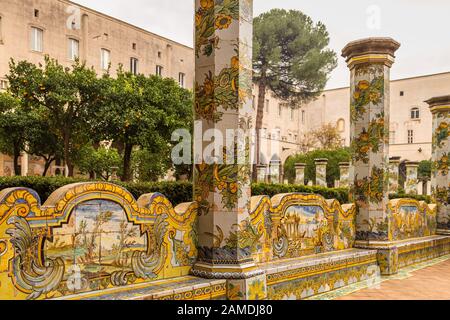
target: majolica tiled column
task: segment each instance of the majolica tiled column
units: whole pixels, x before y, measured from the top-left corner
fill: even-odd
[[[295,180],[295,184],[300,185],[305,185],[305,174],[306,164],[304,163],[296,163],[295,166],[296,176]]]
[[[418,175],[418,171],[419,163],[417,162],[408,161],[407,163],[406,161],[406,174],[405,189],[405,193],[408,194],[413,195],[417,195],[418,193],[418,182],[419,184]]]
[[[316,181],[315,186],[327,187],[327,182],[326,178],[327,174],[327,169],[328,159],[315,159],[316,173]]]
[[[432,155],[433,167],[431,186],[431,193],[435,202],[438,206],[438,233],[443,234],[450,234],[450,177],[449,173],[450,157],[450,95],[446,96],[436,97],[427,101],[433,116],[433,151]]]
[[[350,167],[350,163],[348,162],[341,162],[343,163],[339,163],[340,174],[339,187],[342,188],[348,188],[350,184],[349,182],[350,172],[349,173]]]
[[[257,165],[257,182],[260,183],[265,183],[267,180],[267,165]]]
[[[351,93],[350,111],[351,125],[351,140],[353,172],[353,179],[351,187],[351,198],[357,205],[358,210],[356,226],[357,232],[357,246],[378,249],[384,248],[379,254],[379,263],[383,274],[397,273],[398,263],[398,249],[394,246],[389,246],[389,241],[393,239],[389,234],[389,219],[387,211],[388,198],[388,171],[389,137],[390,85],[390,69],[394,62],[396,51],[401,44],[389,38],[369,38],[349,43],[343,50],[343,57],[347,58],[347,63],[351,73],[350,89]]]
[[[399,175],[400,157],[391,157],[389,160],[389,192],[390,194],[394,194],[398,193],[399,189]]]
[[[281,165],[281,161],[277,160],[274,160],[270,162],[269,169],[270,173],[269,182],[273,184],[278,184],[280,183]]]
[[[201,122],[203,131],[195,136],[195,154],[196,162],[194,180],[194,196],[199,205],[198,216],[198,260],[191,271],[193,275],[214,279],[227,279],[227,295],[229,299],[263,299],[266,295],[266,285],[264,273],[256,267],[252,254],[251,239],[246,238],[252,235],[247,229],[251,226],[249,213],[251,192],[250,187],[251,180],[250,149],[252,106],[252,0],[195,0],[195,24],[196,28],[195,43],[196,66],[195,83],[195,119]],[[236,138],[217,150],[215,156],[201,156],[211,143],[202,141],[202,133],[213,131],[217,141],[228,136],[227,129],[235,130]],[[241,133],[237,134],[239,128]]]

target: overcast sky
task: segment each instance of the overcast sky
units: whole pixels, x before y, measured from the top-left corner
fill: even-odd
[[[356,39],[371,36],[391,36],[403,45],[397,53],[397,61],[392,70],[392,78],[396,79],[434,73],[450,71],[450,33],[449,28],[450,0],[261,0],[254,0],[255,16],[274,8],[297,9],[312,17],[313,21],[321,21],[326,25],[330,34],[330,47],[338,53],[339,59],[339,67],[332,73],[327,87],[332,88],[348,86],[349,78],[344,59],[340,57],[340,53],[345,44]],[[163,36],[190,46],[193,46],[193,24],[194,0],[74,0],[78,3],[128,22]]]

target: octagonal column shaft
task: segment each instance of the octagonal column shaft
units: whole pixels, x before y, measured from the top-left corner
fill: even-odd
[[[260,183],[265,183],[267,180],[267,169],[268,171],[267,165],[257,165],[257,182]]]
[[[351,95],[350,107],[352,160],[353,168],[351,191],[351,198],[357,205],[358,210],[357,221],[357,240],[367,242],[373,241],[389,241],[388,230],[388,216],[386,210],[388,200],[388,173],[389,135],[390,73],[390,69],[394,62],[394,54],[401,44],[389,38],[369,38],[349,43],[343,50],[342,55],[346,58],[351,75],[350,85]]]
[[[350,172],[349,173],[350,167],[350,163],[348,162],[341,162],[343,163],[339,163],[340,174],[339,187],[342,188],[348,188],[350,184],[349,182]]]
[[[438,232],[442,234],[450,234],[450,175],[449,177],[450,156],[450,95],[446,96],[436,97],[426,101],[429,105],[433,116],[433,124],[432,171],[431,191],[434,201],[438,207],[437,219],[438,227]]]
[[[393,157],[389,159],[389,194],[394,194],[398,193],[399,189],[399,175],[400,157]]]
[[[272,160],[269,165],[270,177],[269,182],[273,184],[279,184],[281,181],[281,161],[279,160]]]
[[[306,164],[304,163],[296,163],[295,166],[296,177],[295,180],[295,184],[301,185],[305,185],[305,174]]]
[[[207,278],[229,279],[227,286],[234,289],[228,291],[228,298],[262,299],[266,296],[265,273],[257,268],[253,256],[252,239],[246,239],[251,235],[250,198],[251,168],[250,151],[252,114],[252,44],[253,0],[195,0],[195,110],[196,129],[195,146],[194,196],[199,205],[198,214],[198,260],[191,271],[194,275]],[[254,283],[259,291],[249,292]]]
[[[327,169],[328,159],[315,159],[316,173],[316,181],[315,186],[327,187]]]
[[[417,195],[418,193],[418,171],[419,163],[410,161],[406,163],[406,174],[405,189],[405,193],[411,195]]]

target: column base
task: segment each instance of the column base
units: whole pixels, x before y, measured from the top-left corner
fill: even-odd
[[[226,296],[228,300],[263,300],[267,298],[267,292],[266,275],[264,270],[258,269],[254,263],[230,265],[214,265],[203,262],[197,262],[191,270],[191,274],[198,277],[209,279],[226,279]]]
[[[191,270],[191,274],[198,277],[210,279],[227,279],[236,280],[247,279],[264,274],[263,270],[257,268],[253,262],[244,264],[228,265],[211,264],[203,262],[197,262]]]

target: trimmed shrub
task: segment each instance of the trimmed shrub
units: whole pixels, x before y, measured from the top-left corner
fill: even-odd
[[[395,194],[391,194],[390,196],[390,199],[405,199],[403,198],[414,199],[420,201],[424,201],[429,204],[432,203],[432,199],[431,196],[417,195],[408,195],[404,193],[399,193]]]
[[[305,175],[306,183],[310,181],[314,181],[316,176],[315,159],[324,158],[329,160],[327,167],[327,182],[328,186],[334,186],[335,180],[339,180],[340,175],[339,164],[341,162],[350,162],[351,156],[349,148],[342,148],[335,150],[318,150],[306,153],[307,154],[301,154],[288,158],[284,166],[285,170],[285,178],[292,184],[295,180],[295,163],[306,163]]]
[[[144,183],[126,183],[118,181],[112,182],[121,186],[128,190],[137,199],[142,195],[148,193],[158,192],[165,195],[175,205],[185,202],[189,202],[192,201],[192,184],[188,182],[166,182]],[[0,191],[6,188],[19,187],[23,187],[35,190],[40,196],[42,203],[56,190],[68,184],[83,182],[95,182],[87,179],[77,179],[61,177],[24,177],[18,176],[16,177],[0,177]]]
[[[348,203],[349,197],[349,193],[348,189],[334,188],[314,187],[298,185],[265,184],[259,183],[261,184],[252,184],[252,196],[261,195],[266,195],[272,197],[278,194],[287,193],[312,193],[321,195],[327,199],[334,199],[338,200],[341,204]]]
[[[123,187],[129,191],[137,200],[142,194],[158,192],[166,196],[175,206],[184,202],[191,202],[193,198],[193,190],[191,182],[163,182],[141,183],[127,183],[116,181],[112,182]],[[40,196],[42,203],[56,190],[66,185],[81,182],[92,182],[92,180],[67,178],[63,177],[0,177],[0,190],[15,187],[23,187],[35,190]],[[287,193],[312,193],[321,195],[327,199],[336,199],[342,204],[349,202],[349,190],[341,188],[333,188],[313,187],[297,185],[267,184],[260,183],[252,185],[252,196],[265,195],[272,197],[278,194]],[[401,193],[389,196],[391,199],[406,198],[410,198],[431,203],[431,196],[408,195]]]

